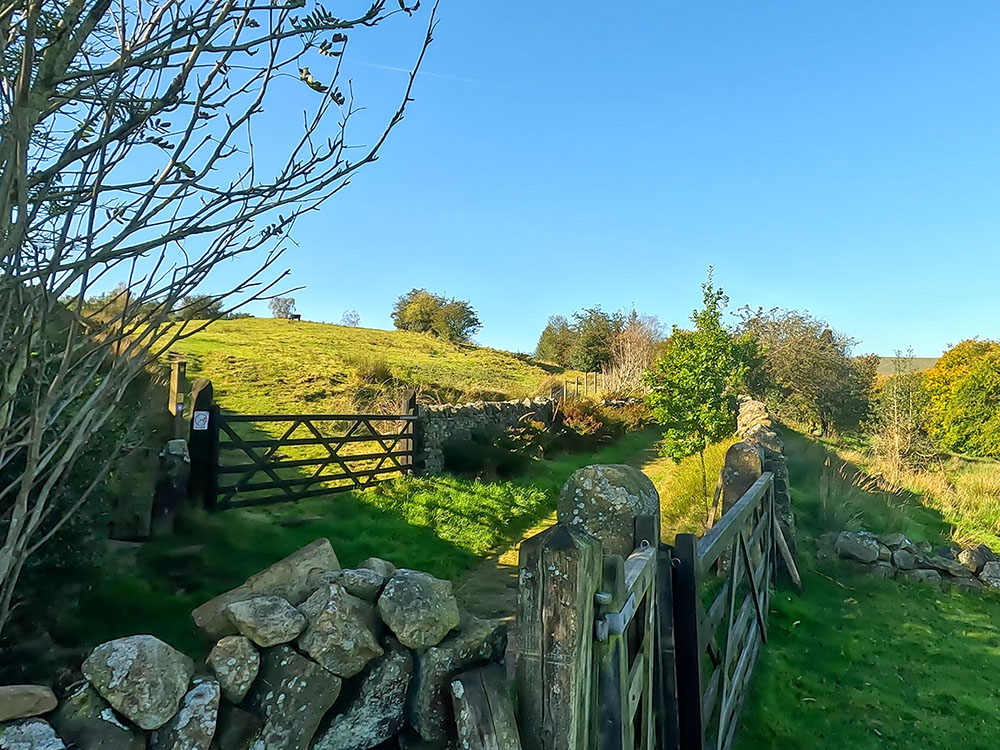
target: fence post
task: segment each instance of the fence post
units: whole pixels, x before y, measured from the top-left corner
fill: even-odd
[[[660,543],[658,547],[657,562],[656,615],[656,640],[654,674],[654,704],[657,708],[656,715],[656,729],[657,747],[666,750],[679,750],[678,725],[678,707],[674,621],[672,552],[671,546]]]
[[[678,714],[679,746],[682,750],[702,750],[703,746],[701,663],[702,650],[699,635],[699,601],[697,559],[697,538],[692,534],[678,534],[675,541],[673,566],[674,622]]]
[[[601,582],[602,548],[600,541],[581,530],[561,522],[522,543],[519,556],[518,647],[516,674],[520,725],[524,750],[590,750],[592,669],[594,626],[594,597]]]
[[[168,410],[174,417],[174,438],[181,438],[184,434],[184,407],[186,395],[186,359],[175,359],[170,362],[171,373],[170,377]]]
[[[399,457],[399,462],[413,475],[420,474],[421,462],[418,455],[421,449],[419,436],[421,432],[419,421],[404,421],[401,432],[408,436],[400,440],[400,450],[409,451],[411,455]],[[400,416],[418,416],[418,410],[416,393],[412,390],[406,390],[403,395],[400,406]]]
[[[579,400],[580,392],[580,379],[578,374],[575,379],[575,397]]]
[[[193,401],[191,427],[189,437],[189,451],[191,463],[191,470],[189,482],[189,496],[207,509],[212,509],[216,501],[218,481],[219,427],[220,416],[219,409],[213,399],[213,389],[211,381],[202,378],[195,381],[192,388]]]

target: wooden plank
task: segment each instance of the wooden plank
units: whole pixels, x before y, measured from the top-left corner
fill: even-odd
[[[802,581],[794,559],[791,553],[786,540],[779,524],[775,523],[773,526],[778,550],[780,551],[782,558],[796,588],[802,590]]]
[[[708,569],[730,545],[735,536],[752,513],[765,497],[768,489],[773,480],[773,473],[765,472],[729,510],[725,513],[717,524],[704,535],[698,544],[698,572]]]
[[[495,664],[463,673],[452,679],[450,687],[457,731],[458,746],[464,750],[522,750],[510,696],[507,691],[503,667]]]
[[[674,632],[674,623],[671,551],[669,546],[660,543],[659,548],[656,593],[656,638],[654,646],[653,694],[656,729],[656,747],[666,750],[678,750],[677,697]]]
[[[277,469],[311,467],[318,465],[326,465],[330,463],[327,456],[307,459],[293,460],[276,460],[273,466]],[[236,464],[219,466],[218,472],[220,475],[237,474],[252,468],[256,470],[258,464]],[[347,463],[377,459],[385,455],[383,452],[366,454],[347,455],[341,456]],[[399,457],[413,456],[413,451],[394,451],[392,455]]]
[[[703,650],[699,637],[699,591],[697,573],[698,560],[697,539],[693,534],[677,534],[674,549],[673,581],[675,624],[676,673],[677,679],[679,747],[683,750],[702,750],[703,730],[701,698],[702,693],[701,658]]]
[[[594,747],[600,750],[621,750],[634,747],[633,727],[628,708],[628,679],[627,648],[623,633],[610,633],[604,641],[596,641],[594,645],[594,660],[597,673],[594,688],[594,733],[596,741]],[[602,601],[599,608],[601,616],[618,613],[633,594],[628,593],[625,583],[626,574],[624,561],[620,555],[605,555],[603,563]]]
[[[229,433],[231,438],[230,445],[223,444],[222,449],[234,449],[230,446],[236,445],[256,448],[327,445],[333,445],[346,443],[369,442],[380,442],[380,440],[401,440],[406,437],[406,433],[400,433],[372,435],[353,435],[346,437],[298,438],[282,441],[279,445],[277,439],[243,439],[237,435],[236,439],[232,439],[233,433]]]
[[[565,524],[557,524],[521,544],[519,556],[517,687],[519,720],[524,750],[589,750],[594,614],[594,597],[601,580],[601,542],[582,531]]]
[[[321,475],[312,477],[281,478],[276,481],[227,485],[218,487],[219,494],[229,493],[235,491],[245,493],[305,486],[333,481],[348,480],[354,481],[356,485],[360,485],[359,479],[390,473],[399,473],[401,469],[394,467],[384,467],[379,469],[351,471],[350,473],[341,473]]]
[[[408,414],[278,414],[249,415],[236,414],[226,415],[229,422],[277,422],[303,420],[318,422],[352,422],[357,420],[376,421],[416,421],[418,417]]]

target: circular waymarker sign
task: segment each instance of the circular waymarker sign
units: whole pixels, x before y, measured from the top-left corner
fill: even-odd
[[[209,419],[209,411],[194,411],[192,419],[192,429],[198,431],[203,431],[208,429]]]

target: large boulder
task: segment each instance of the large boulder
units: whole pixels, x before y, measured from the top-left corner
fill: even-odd
[[[207,657],[207,665],[219,681],[222,696],[235,705],[241,702],[258,674],[260,662],[260,655],[250,640],[243,636],[225,636],[215,645]]]
[[[979,575],[979,580],[989,588],[996,589],[1000,589],[1000,562],[991,562],[986,563]]]
[[[51,718],[52,723],[63,739],[81,750],[144,750],[146,746],[146,737],[140,730],[126,724],[124,720],[118,717],[109,705],[88,683],[63,700]]]
[[[410,652],[390,639],[389,651],[374,663],[365,676],[357,692],[332,720],[327,729],[313,744],[313,750],[366,750],[373,748],[395,736],[403,726],[405,701],[413,670],[413,658]]]
[[[558,499],[557,521],[580,528],[602,542],[604,553],[628,556],[635,547],[635,517],[642,515],[651,516],[659,529],[659,496],[651,481],[640,470],[624,465],[592,465],[580,469],[573,473],[563,486]]]
[[[963,549],[958,555],[958,561],[964,565],[975,575],[979,575],[987,563],[998,561],[998,556],[983,543],[978,546],[973,548]]]
[[[229,604],[259,596],[272,595],[281,597],[296,605],[302,602],[312,591],[309,587],[309,573],[315,569],[328,570],[340,570],[340,565],[329,541],[324,538],[315,541],[249,578],[240,586],[218,596],[196,608],[191,615],[197,627],[212,640],[236,633],[236,629],[226,615],[225,610]]]
[[[149,745],[150,750],[209,750],[216,730],[221,691],[219,684],[214,678],[195,679],[192,689],[183,698],[179,712],[164,726],[152,733]]]
[[[841,558],[856,560],[865,564],[874,562],[879,559],[880,545],[873,535],[866,531],[854,532],[844,531],[838,535],[835,545],[836,552]]]
[[[161,727],[174,716],[186,691],[194,670],[193,660],[152,635],[135,635],[107,642],[95,648],[83,663],[82,672],[100,695],[116,710],[143,729],[150,730]]]
[[[0,686],[0,722],[6,722],[16,719],[30,718],[47,713],[55,709],[58,703],[55,695],[49,687],[36,685],[12,685],[8,686]]]
[[[36,718],[32,718],[27,720],[14,722],[0,727],[0,750],[66,750],[66,745],[46,721]]]
[[[350,594],[339,584],[329,584],[313,593],[299,608],[308,624],[298,643],[299,648],[320,665],[341,678],[349,678],[361,672],[372,659],[382,655],[383,651],[370,627],[373,618],[372,605]]]
[[[469,669],[502,660],[507,646],[507,628],[503,620],[484,620],[466,615],[458,631],[449,636],[438,645],[417,653],[413,684],[409,693],[406,712],[408,722],[427,742],[440,742],[449,736],[449,724],[452,720],[450,695],[448,689],[451,678]]]
[[[332,673],[283,644],[264,652],[259,676],[246,699],[264,723],[251,746],[255,750],[307,750],[324,716],[334,704],[342,688],[342,681]]]
[[[453,594],[451,582],[435,578],[424,572],[400,569],[390,579],[378,600],[378,611],[383,621],[404,646],[414,649],[421,649],[436,645],[453,629],[459,625],[460,615],[456,599]]]
[[[302,614],[285,599],[277,596],[261,596],[227,605],[225,612],[239,633],[262,647],[271,647],[292,641],[299,636],[305,627],[306,621]]]

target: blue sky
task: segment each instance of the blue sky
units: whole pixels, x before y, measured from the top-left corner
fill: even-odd
[[[548,316],[596,304],[612,310],[633,305],[668,324],[683,323],[699,301],[699,286],[710,263],[734,305],[805,308],[861,341],[860,350],[885,354],[912,346],[917,356],[934,356],[965,337],[1000,337],[997,295],[1000,269],[1000,3],[872,0],[739,2],[542,3],[441,0],[439,25],[410,109],[376,164],[358,174],[350,187],[296,227],[296,246],[285,257],[303,318],[337,322],[345,309],[357,309],[365,326],[388,327],[392,300],[415,285],[472,301],[483,321],[481,344],[530,351]],[[351,42],[348,67],[370,126],[400,93],[407,69],[416,55],[429,6],[411,20],[400,18]]]

